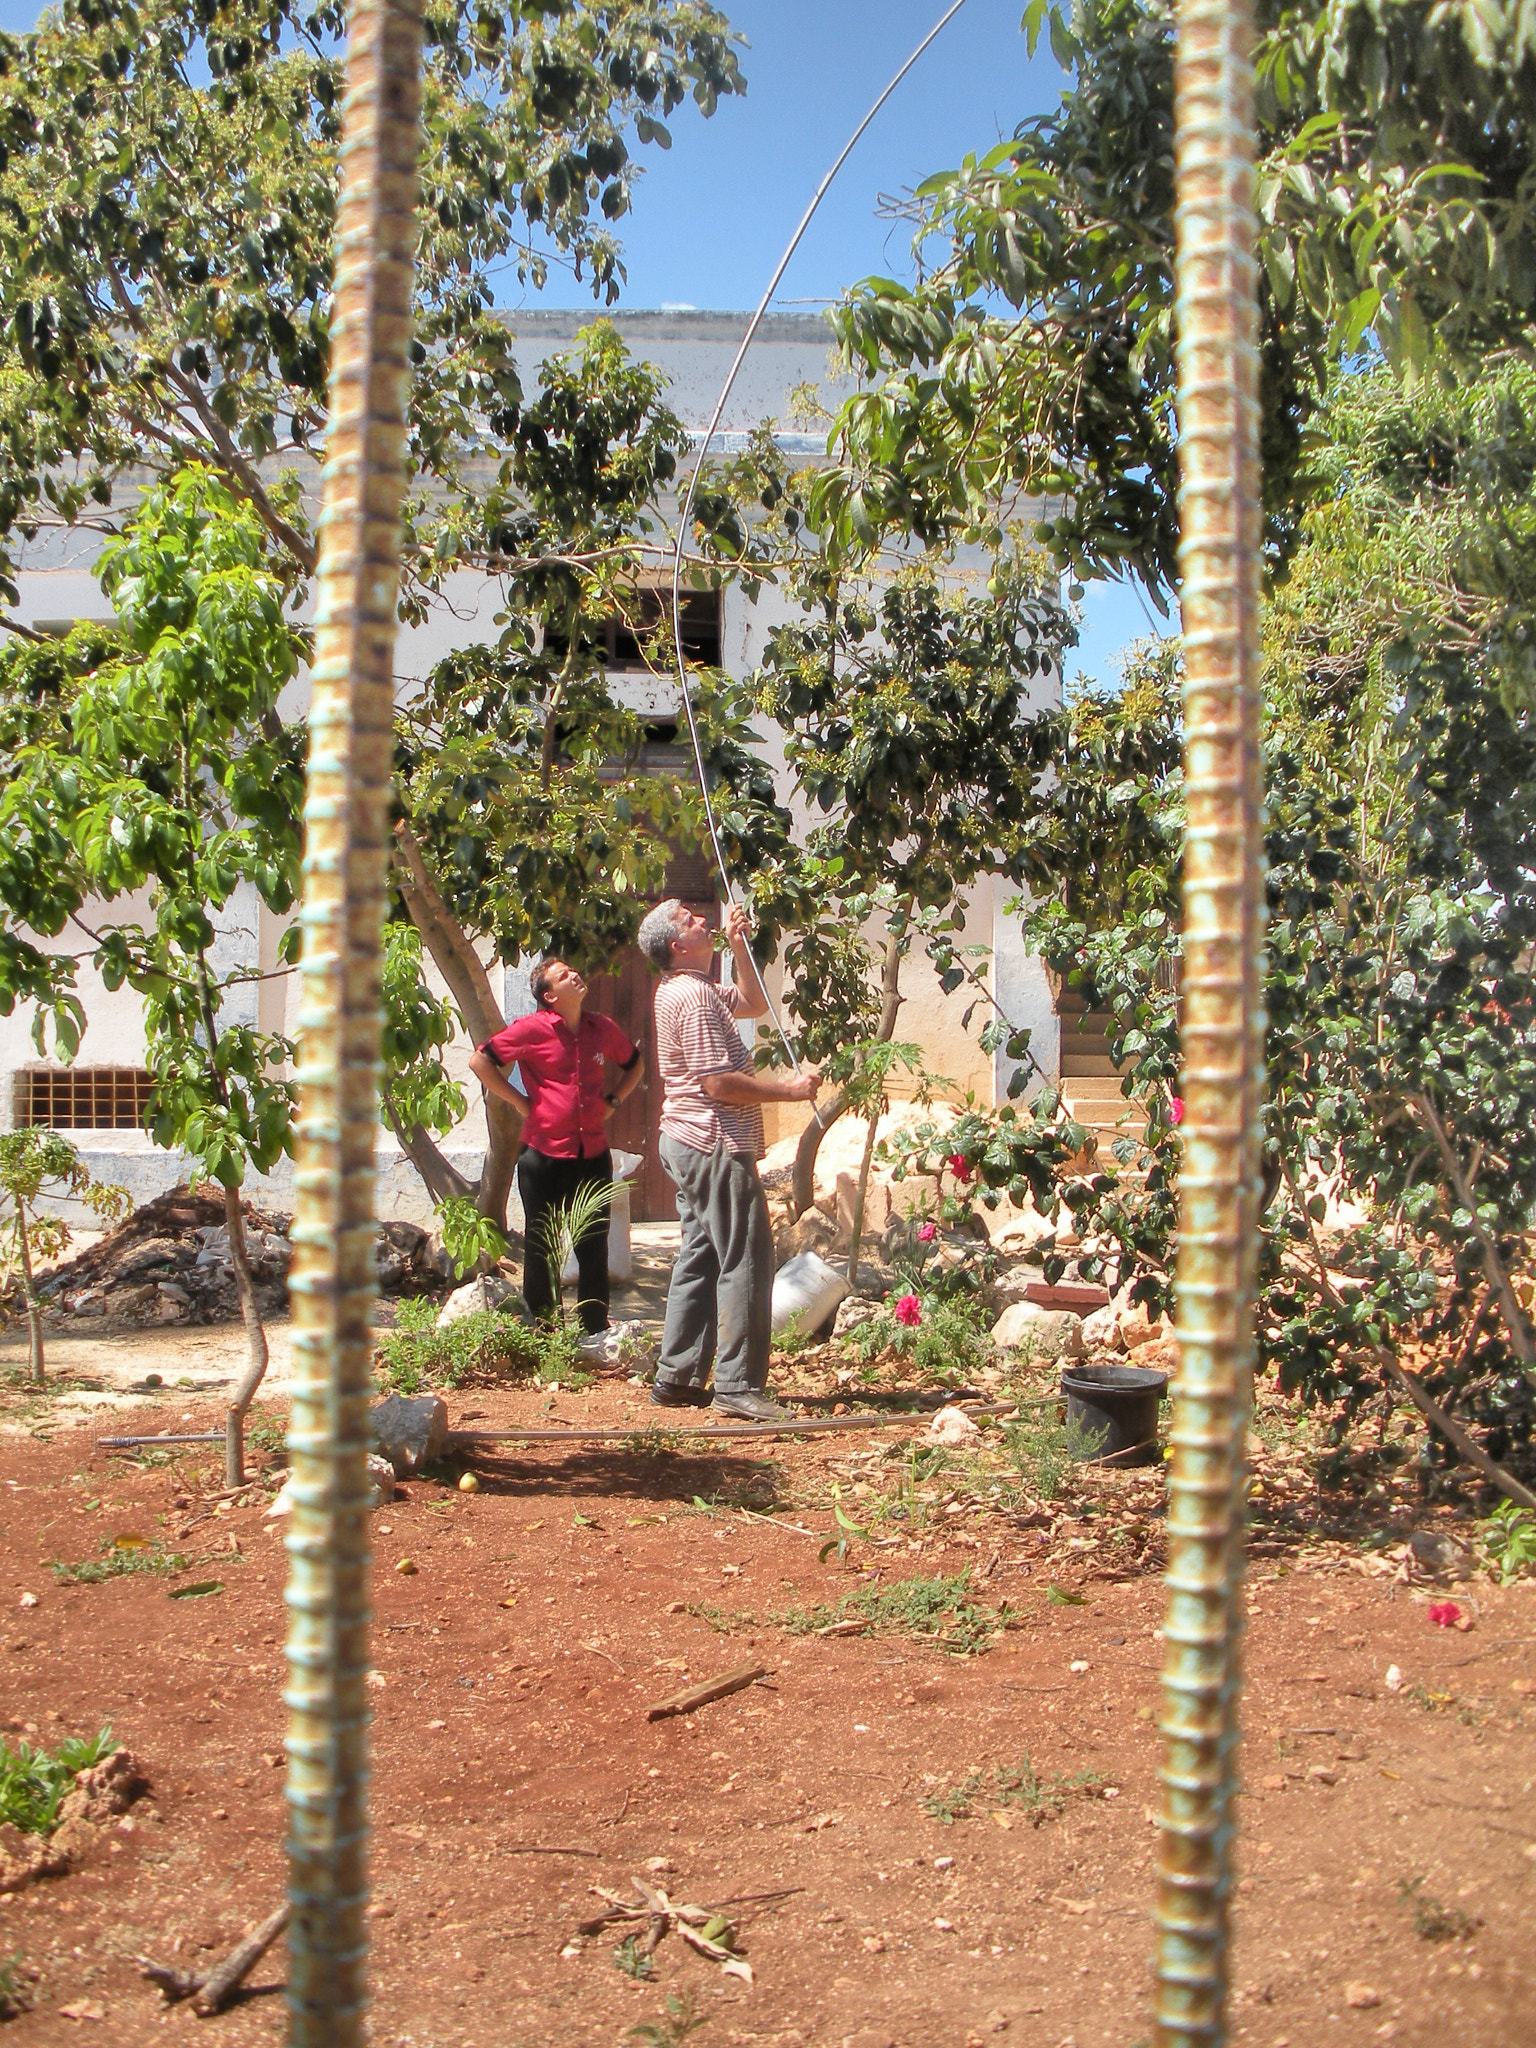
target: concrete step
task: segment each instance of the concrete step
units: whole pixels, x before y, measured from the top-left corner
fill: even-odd
[[[1063,1079],[1117,1077],[1123,1070],[1116,1067],[1106,1052],[1069,1051],[1063,1048],[1060,1060],[1060,1071]]]

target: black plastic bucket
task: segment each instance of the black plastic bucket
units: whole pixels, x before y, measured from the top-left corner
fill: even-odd
[[[1082,1434],[1084,1461],[1113,1457],[1125,1465],[1153,1462],[1157,1455],[1158,1409],[1169,1385],[1167,1372],[1120,1364],[1075,1364],[1063,1370],[1061,1385],[1067,1399],[1067,1424],[1077,1424]]]

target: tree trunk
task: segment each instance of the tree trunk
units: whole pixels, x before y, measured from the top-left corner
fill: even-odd
[[[840,1089],[824,1107],[818,1109],[799,1141],[793,1171],[792,1203],[793,1215],[797,1221],[813,1204],[815,1164],[821,1144],[827,1132],[848,1107],[847,1091]],[[899,988],[901,953],[900,942],[893,931],[887,937],[882,978],[883,1006],[875,1037],[878,1042],[888,1042],[893,1036],[902,999]]]
[[[846,1275],[849,1287],[856,1289],[858,1277],[860,1244],[862,1239],[868,1182],[876,1139],[880,1110],[878,1106],[868,1121],[866,1139],[861,1162],[851,1222],[850,1247]]]
[[[243,1431],[246,1414],[268,1368],[268,1345],[256,1300],[245,1235],[239,1188],[225,1188],[224,1203],[231,1258],[248,1345],[248,1367],[226,1414],[226,1488],[244,1485]]]
[[[388,1103],[387,1086],[384,1092],[384,1114],[401,1147],[416,1168],[434,1202],[439,1203],[451,1198],[470,1199],[476,1197],[476,1186],[446,1158],[430,1132],[418,1124],[408,1131],[401,1126]]]
[[[405,907],[444,980],[473,1043],[479,1045],[503,1027],[505,1019],[486,970],[461,923],[450,910],[429,871],[420,846],[404,820],[393,828],[397,850],[410,877],[399,884]],[[496,1098],[486,1097],[487,1149],[478,1185],[472,1185],[448,1163],[428,1133],[418,1130],[400,1139],[436,1201],[444,1198],[439,1188],[474,1199],[477,1209],[503,1231],[520,1141],[521,1121],[514,1110]]]
[[[36,1295],[28,1242],[26,1209],[18,1197],[17,1204],[17,1237],[23,1293],[29,1332],[29,1370],[32,1383],[40,1388],[46,1384],[41,1308]]]

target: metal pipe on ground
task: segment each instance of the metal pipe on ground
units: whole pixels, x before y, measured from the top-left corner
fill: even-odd
[[[292,2048],[363,2048],[366,1974],[369,1598],[368,1410],[375,1293],[374,1155],[379,1121],[380,956],[388,860],[395,643],[420,142],[421,0],[353,0],[346,64],[319,561],[306,809],[299,1031],[295,1259],[290,1281],[295,1367],[289,1435],[288,1738],[289,2041]]]
[[[1156,2038],[1160,2048],[1210,2048],[1226,2039],[1240,1667],[1244,1441],[1251,1407],[1263,1022],[1258,636],[1261,535],[1251,0],[1178,0],[1175,89],[1176,291],[1186,806],[1182,975],[1183,1106],[1176,1330],[1181,1352],[1172,1423],[1159,1848]]]

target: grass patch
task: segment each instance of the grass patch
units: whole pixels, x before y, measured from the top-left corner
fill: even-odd
[[[46,1834],[55,1826],[60,1802],[73,1785],[77,1771],[91,1768],[113,1752],[114,1740],[111,1727],[103,1727],[95,1738],[66,1738],[54,1752],[32,1748],[23,1740],[13,1751],[7,1742],[0,1740],[0,1824],[10,1824],[25,1833]]]
[[[685,1610],[689,1616],[703,1621],[715,1632],[727,1636],[735,1631],[758,1626],[754,1614],[743,1611],[728,1612],[710,1603],[695,1602],[688,1604]]]
[[[1004,1426],[1002,1433],[1020,1482],[1033,1496],[1050,1502],[1060,1497],[1075,1465],[1081,1462],[1089,1447],[1089,1437],[1079,1424],[1065,1422],[1051,1405],[1035,1410]]]
[[[52,1560],[49,1567],[60,1584],[92,1584],[130,1575],[171,1575],[186,1569],[190,1561],[183,1553],[167,1551],[159,1539],[120,1536],[104,1538],[98,1558],[72,1563]]]
[[[952,1655],[983,1655],[1009,1612],[1006,1601],[994,1614],[978,1606],[971,1597],[970,1568],[952,1577],[915,1577],[887,1587],[873,1586],[845,1597],[836,1609],[820,1605],[809,1609],[789,1609],[768,1618],[791,1634],[809,1635],[847,1621],[868,1620],[874,1633],[907,1635],[930,1643]]]
[[[578,1390],[592,1383],[592,1375],[583,1369],[576,1332],[562,1325],[526,1322],[502,1311],[477,1311],[440,1330],[436,1326],[437,1304],[428,1297],[399,1301],[395,1329],[380,1334],[377,1374],[385,1390],[411,1395],[425,1388],[494,1385],[521,1379]]]
[[[1058,1773],[1043,1779],[1037,1775],[1027,1754],[1012,1770],[999,1767],[972,1772],[946,1790],[926,1796],[921,1803],[926,1813],[948,1826],[956,1820],[973,1817],[978,1810],[1019,1810],[1037,1827],[1059,1815],[1073,1792],[1090,1791],[1103,1782],[1101,1774],[1088,1770],[1068,1776]]]

